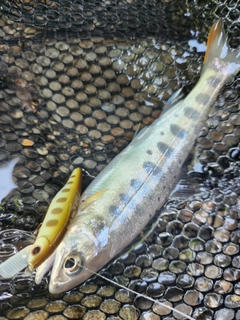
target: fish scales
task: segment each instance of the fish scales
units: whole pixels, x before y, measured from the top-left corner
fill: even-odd
[[[139,133],[129,146],[114,159],[99,175],[90,185],[83,194],[80,203],[78,213],[73,220],[63,240],[57,249],[50,282],[49,290],[53,293],[67,290],[86,280],[92,274],[90,270],[97,271],[133,240],[159,208],[163,205],[169,195],[184,162],[192,148],[200,130],[203,126],[209,113],[210,109],[220,90],[225,83],[232,79],[239,69],[240,64],[239,51],[230,49],[227,44],[227,39],[222,28],[222,24],[220,20],[213,25],[209,36],[208,47],[204,62],[205,64],[199,81],[195,87],[185,99],[174,105],[174,101],[169,102],[168,110],[148,128]],[[87,270],[82,267],[86,266]]]

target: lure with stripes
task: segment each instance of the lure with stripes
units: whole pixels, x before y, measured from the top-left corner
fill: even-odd
[[[32,250],[28,259],[28,263],[31,268],[36,268],[52,254],[61,241],[65,233],[71,217],[73,216],[73,212],[76,212],[77,207],[80,197],[80,192],[82,173],[81,169],[79,168],[74,170],[66,184],[57,194],[52,201],[43,222]]]
[[[23,269],[29,266],[30,269],[37,268],[46,260],[50,257],[63,238],[69,223],[71,219],[77,211],[78,203],[80,198],[82,179],[82,173],[81,169],[77,168],[73,172],[65,185],[57,194],[52,201],[43,222],[34,244],[28,246],[23,249],[11,257],[0,265],[0,275],[4,278],[11,278]]]

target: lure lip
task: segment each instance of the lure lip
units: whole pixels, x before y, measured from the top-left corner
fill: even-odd
[[[12,278],[18,273],[25,268],[28,267],[28,258],[32,249],[33,249],[33,245],[32,244],[27,246],[21,250],[1,264],[0,265],[0,276],[7,279]]]

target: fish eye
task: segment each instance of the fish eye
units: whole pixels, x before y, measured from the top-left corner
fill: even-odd
[[[70,258],[66,260],[65,264],[65,268],[68,269],[72,269],[75,265],[75,259],[72,257],[70,257]]]
[[[65,272],[71,275],[72,274],[80,273],[82,271],[84,264],[84,258],[83,254],[73,254],[70,256],[68,256],[64,263],[64,268]]]

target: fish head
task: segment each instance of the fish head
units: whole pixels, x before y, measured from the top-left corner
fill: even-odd
[[[103,241],[104,227],[101,234],[94,234],[91,230],[89,231],[82,226],[78,232],[78,234],[73,237],[65,237],[56,250],[56,255],[50,279],[49,290],[52,293],[58,293],[67,291],[80,284],[92,276],[94,272],[98,271],[107,262],[106,258],[107,251],[106,246],[108,234]]]

